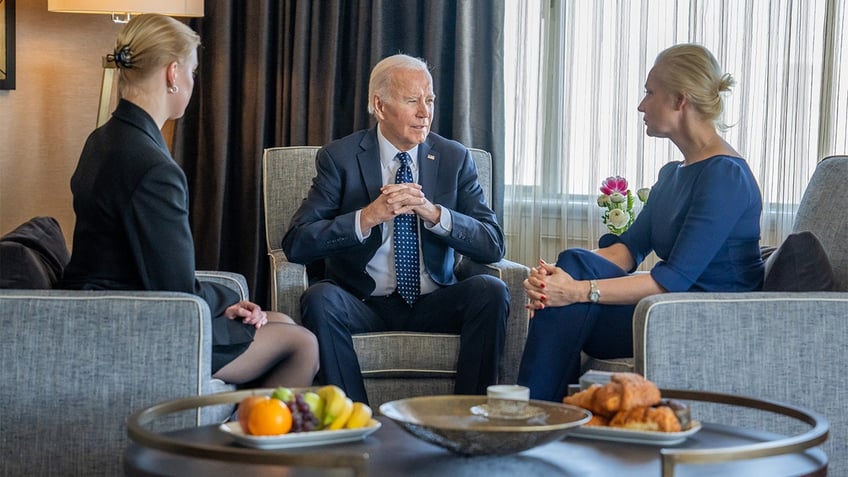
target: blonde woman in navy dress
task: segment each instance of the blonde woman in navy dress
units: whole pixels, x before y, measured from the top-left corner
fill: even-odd
[[[241,300],[237,293],[222,285],[196,280],[194,246],[189,223],[188,188],[185,174],[171,156],[160,129],[167,120],[181,117],[191,97],[198,60],[197,51],[200,41],[197,33],[175,19],[160,15],[140,15],[132,19],[120,33],[112,57],[118,69],[120,101],[110,120],[91,134],[87,140],[71,182],[76,218],[72,257],[63,277],[64,287],[74,289],[161,290],[193,293],[203,298],[211,308],[213,344],[211,368],[214,377],[236,384],[250,384],[263,387],[310,385],[318,367],[317,342],[313,334],[281,313],[267,312],[254,303]],[[163,316],[163,320],[178,318]]]
[[[631,227],[619,236],[608,234],[600,238],[598,250],[569,249],[561,253],[555,266],[542,262],[524,283],[532,319],[517,382],[531,388],[531,398],[558,401],[566,394],[568,385],[579,380],[581,350],[599,358],[632,357],[632,317],[636,302],[649,295],[670,292],[694,292],[747,291],[761,288],[763,268],[759,247],[762,204],[760,190],[744,158],[717,133],[716,126],[723,109],[722,94],[734,84],[731,76],[722,72],[714,56],[700,45],[678,44],[659,54],[645,84],[645,96],[637,108],[643,115],[648,136],[667,138],[678,148],[684,160],[669,163],[660,170],[648,202]],[[661,259],[648,274],[631,274],[652,250]]]

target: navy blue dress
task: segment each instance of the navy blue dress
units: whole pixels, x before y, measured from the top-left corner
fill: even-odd
[[[763,263],[759,249],[762,202],[759,188],[746,162],[741,158],[719,155],[684,167],[681,162],[668,163],[660,171],[658,180],[651,190],[649,200],[630,228],[620,236],[609,234],[602,236],[599,246],[606,247],[618,242],[627,246],[638,266],[653,250],[661,260],[649,273],[668,292],[700,291],[711,292],[751,291],[761,288],[763,277]],[[537,311],[531,321],[518,379],[519,384],[530,387],[532,399],[559,401],[567,394],[567,387],[579,379],[581,349],[598,358],[632,357],[632,316],[635,305],[614,305],[576,303],[562,307],[552,307]],[[578,280],[611,278],[624,276],[636,269],[625,271],[613,263],[590,251],[570,248],[560,254],[556,265]]]

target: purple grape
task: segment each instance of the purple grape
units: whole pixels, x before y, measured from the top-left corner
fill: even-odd
[[[286,403],[292,414],[292,427],[290,432],[306,432],[314,430],[318,427],[318,419],[311,411],[308,404],[305,401],[302,394],[296,394],[292,401]]]

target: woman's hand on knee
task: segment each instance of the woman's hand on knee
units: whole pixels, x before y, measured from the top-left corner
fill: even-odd
[[[243,323],[254,326],[258,329],[267,324],[268,320],[267,313],[265,312],[256,304],[246,300],[243,300],[227,308],[225,314],[230,319],[241,319]]]

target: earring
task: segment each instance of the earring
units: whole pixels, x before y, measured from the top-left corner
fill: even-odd
[[[168,92],[172,94],[175,94],[179,92],[179,88],[177,85],[173,85],[168,88]]]

